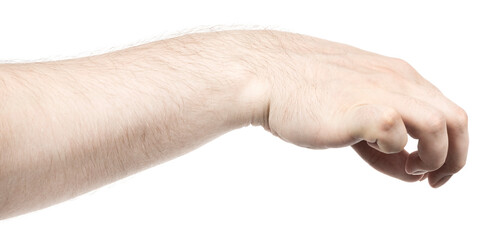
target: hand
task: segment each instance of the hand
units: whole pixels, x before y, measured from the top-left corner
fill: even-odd
[[[415,181],[428,178],[431,187],[439,187],[465,165],[468,147],[467,115],[465,111],[448,99],[435,87],[425,79],[403,60],[382,56],[345,45],[300,35],[273,31],[253,33],[252,55],[259,56],[252,64],[252,70],[267,87],[265,98],[265,108],[259,118],[265,129],[284,140],[305,147],[319,149],[334,147],[352,146],[362,158],[379,171],[405,181]],[[409,153],[404,150],[407,140],[407,134],[419,140],[417,152]]]

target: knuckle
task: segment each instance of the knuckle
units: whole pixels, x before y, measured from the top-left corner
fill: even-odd
[[[437,112],[430,115],[424,124],[424,127],[427,132],[432,134],[441,132],[442,131],[446,128],[446,119],[444,115],[438,112]]]
[[[414,72],[415,70],[409,63],[402,59],[398,58],[394,58],[394,60],[393,61],[395,66],[399,69],[406,72]]]
[[[402,152],[405,147],[405,145],[402,145],[401,141],[400,143],[387,145],[382,147],[383,152],[389,154]]]
[[[449,164],[449,168],[452,173],[456,173],[458,172],[465,166],[466,162],[465,160],[461,160],[459,161],[455,161]]]
[[[398,145],[400,150],[402,150],[406,147],[408,140],[408,136],[405,132],[401,138]]]
[[[394,133],[395,136],[382,136],[379,140],[379,144],[381,149],[387,154],[396,153],[403,151],[407,143],[408,139],[408,137],[406,133],[400,134],[396,134]]]
[[[451,121],[451,127],[458,129],[466,129],[468,124],[468,116],[467,114],[462,108],[458,107],[453,113],[453,119],[455,119]]]
[[[401,117],[398,112],[393,109],[390,109],[386,110],[382,113],[378,122],[379,126],[379,129],[385,132],[387,132],[393,129],[396,124],[400,119]]]
[[[429,163],[427,167],[431,170],[436,170],[440,168],[444,165],[445,159],[445,158],[443,159],[438,159],[437,161],[433,161],[429,162]]]

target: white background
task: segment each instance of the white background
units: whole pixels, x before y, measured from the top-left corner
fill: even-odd
[[[478,1],[295,1],[288,3],[281,1],[141,1],[2,1],[0,5],[0,61],[51,59],[82,56],[120,48],[207,26],[228,25],[259,26],[302,33],[345,43],[378,53],[405,59],[447,96],[464,108],[469,113],[471,142],[467,166],[440,189],[431,189],[426,182],[404,183],[374,171],[350,149],[312,150],[296,147],[277,139],[260,128],[251,127],[231,132],[184,156],[53,207],[0,222],[0,239],[286,239],[486,239],[485,157],[482,137],[485,133],[485,125],[486,36],[486,8]],[[416,146],[409,144],[406,149],[412,150]]]

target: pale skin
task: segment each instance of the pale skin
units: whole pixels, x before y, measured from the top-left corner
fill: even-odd
[[[350,46],[302,35],[268,30],[264,31],[232,31],[192,34],[95,56],[59,61],[0,65],[0,220],[46,207],[79,195],[116,180],[184,154],[229,131],[250,125],[261,126],[282,139],[297,145],[314,149],[320,149],[350,146],[367,162],[378,171],[408,182],[427,179],[432,187],[440,187],[465,165],[468,146],[467,116],[464,110],[447,98],[404,61],[368,52]],[[407,134],[419,140],[418,151],[410,154],[404,148],[407,142]]]

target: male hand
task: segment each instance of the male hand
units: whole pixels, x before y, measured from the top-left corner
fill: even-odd
[[[42,208],[73,197],[146,168],[181,155],[224,133],[250,123],[260,125],[286,141],[309,148],[322,148],[352,146],[359,155],[379,171],[406,181],[416,181],[427,177],[432,187],[439,187],[464,166],[468,147],[467,117],[465,112],[403,61],[363,51],[349,46],[300,35],[273,31],[226,31],[203,34],[191,34],[96,56],[58,61],[15,64],[0,64],[0,78],[4,86],[0,91],[2,106],[0,110],[0,135],[5,136],[0,143],[0,219],[6,218]],[[406,133],[419,140],[418,151],[410,154],[403,150],[408,138]]]
[[[442,185],[465,165],[468,147],[467,115],[465,111],[444,96],[438,89],[425,79],[408,64],[402,60],[383,56],[345,45],[300,35],[273,31],[248,32],[247,39],[253,39],[247,50],[253,56],[259,56],[248,64],[257,77],[265,86],[265,107],[255,119],[266,129],[282,139],[300,146],[318,149],[337,147],[352,146],[363,159],[379,171],[405,181],[415,181],[428,178],[431,187],[438,187]],[[409,154],[404,148],[407,142],[407,133],[412,137],[418,139],[418,151]]]

